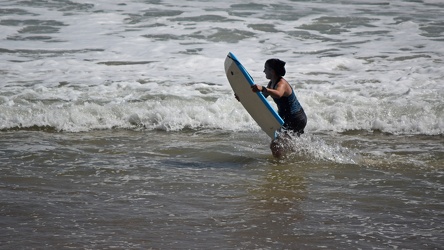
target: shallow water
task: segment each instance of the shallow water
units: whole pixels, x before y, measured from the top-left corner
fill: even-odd
[[[339,135],[339,142],[326,135],[317,135],[299,140],[308,150],[295,152],[286,158],[278,160],[271,157],[265,145],[267,138],[258,139],[252,134],[239,133],[136,131],[118,130],[80,133],[57,133],[20,131],[3,133],[1,143],[6,149],[1,150],[1,203],[3,247],[8,248],[201,248],[326,248],[331,249],[358,248],[438,249],[442,246],[443,176],[442,168],[444,159],[442,139],[431,137],[413,137],[364,134]],[[309,152],[312,146],[318,147],[318,151]],[[364,148],[368,153],[360,153]]]

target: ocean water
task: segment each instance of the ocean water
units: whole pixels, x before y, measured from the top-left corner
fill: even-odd
[[[314,249],[441,249],[444,244],[444,2],[437,0],[374,0],[312,1],[280,0],[276,1],[148,0],[113,1],[109,0],[2,0],[0,7],[0,249]],[[287,62],[287,79],[292,85],[308,116],[307,133],[291,141],[293,151],[281,159],[272,158],[269,148],[269,139],[235,99],[224,72],[224,60],[229,51],[238,57],[258,84],[267,84],[262,67],[268,58],[279,58]]]

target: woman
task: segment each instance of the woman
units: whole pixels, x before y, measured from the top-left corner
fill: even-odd
[[[278,59],[270,59],[266,61],[264,71],[266,78],[270,80],[267,86],[268,87],[256,85],[251,86],[254,92],[262,92],[265,97],[271,96],[277,105],[278,109],[278,113],[284,121],[284,125],[283,126],[284,130],[293,132],[299,136],[304,133],[304,129],[307,122],[307,117],[301,105],[297,99],[293,89],[287,81],[283,77],[286,73],[285,66],[285,62]],[[270,147],[274,156],[279,157],[283,154],[282,147],[279,142],[281,139],[279,138],[272,141]]]

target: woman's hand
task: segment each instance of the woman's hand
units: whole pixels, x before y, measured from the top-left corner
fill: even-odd
[[[258,85],[252,85],[251,88],[253,92],[261,92],[263,88],[262,86]]]

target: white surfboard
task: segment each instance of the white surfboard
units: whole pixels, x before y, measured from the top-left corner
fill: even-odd
[[[250,87],[255,84],[252,78],[247,71],[235,56],[230,51],[224,63],[226,75],[231,86],[236,95],[239,97],[240,101],[246,110],[262,129],[270,138],[275,139],[278,131],[284,123],[282,119],[273,108],[263,95],[261,92],[254,93]]]

